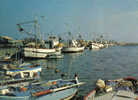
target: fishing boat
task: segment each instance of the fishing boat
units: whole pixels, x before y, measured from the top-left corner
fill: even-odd
[[[23,48],[23,52],[22,50],[24,57],[29,58],[46,58],[46,56],[50,53],[55,53],[56,51],[56,49],[52,49],[42,48]]]
[[[70,53],[83,52],[84,51],[84,47],[63,47],[62,52],[65,53]]]
[[[104,45],[101,43],[91,43],[89,47],[89,48],[93,50],[94,49],[99,49],[104,48]]]
[[[40,32],[39,28],[40,29],[38,22],[38,20],[34,19],[36,20],[24,22],[22,23],[18,23],[17,25],[19,29],[20,32],[23,32],[34,37],[35,39],[35,43],[28,43],[32,45],[26,45],[21,51],[23,56],[27,58],[46,58],[46,56],[50,53],[54,53],[58,50],[57,49],[52,47],[56,44],[57,46],[57,41],[53,40],[50,40],[49,45],[50,45],[48,49],[48,47],[46,47],[46,43],[45,42],[42,38]],[[27,25],[25,24],[33,24],[35,32],[36,33],[31,33],[27,31],[23,28],[23,25]]]
[[[36,74],[40,74],[40,73],[42,70],[41,66],[38,64],[33,65],[31,64],[26,64],[24,65],[23,63],[22,65],[18,65],[20,66],[16,68],[18,69],[11,69],[6,71],[6,75],[13,77],[24,78],[31,78],[35,77]]]
[[[70,53],[83,52],[85,47],[84,46],[80,46],[77,42],[76,40],[69,40],[68,43],[68,45],[62,48],[62,52],[65,53]]]
[[[9,67],[10,68],[9,70],[5,70],[4,72],[4,76],[3,79],[0,80],[0,87],[6,86],[10,86],[20,84],[24,84],[22,85],[28,84],[28,82],[34,81],[34,82],[38,81],[39,77],[40,79],[40,74],[42,70],[41,66],[37,64],[34,65],[30,64],[22,64],[18,66],[18,69],[17,67],[13,69],[10,69],[14,67]],[[8,76],[8,78],[4,78],[6,77]]]
[[[91,50],[96,49],[97,49],[97,50],[101,48],[97,45],[93,44],[92,43],[89,47],[89,49],[93,49]]]
[[[76,95],[78,88],[81,85],[85,83],[81,82],[77,82],[79,81],[75,79],[69,80],[57,79],[59,80],[53,80],[46,82],[41,82],[34,84],[30,84],[27,86],[23,86],[25,87],[21,86],[4,88],[0,89],[0,99],[3,100],[69,100],[74,96]]]
[[[85,96],[83,100],[138,100],[138,80],[136,78],[132,77],[126,77],[128,78],[124,78],[113,80],[103,80],[99,79],[96,84],[96,88],[91,91],[87,96]]]

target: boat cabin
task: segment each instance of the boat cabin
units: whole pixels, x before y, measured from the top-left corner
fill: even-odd
[[[22,69],[18,69],[6,71],[6,75],[10,76],[16,79],[21,78],[32,78],[39,77],[42,69],[41,68],[40,66],[36,66],[38,67],[28,68]]]

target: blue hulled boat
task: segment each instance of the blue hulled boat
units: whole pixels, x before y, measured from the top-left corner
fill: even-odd
[[[6,75],[9,75],[13,77],[20,78],[33,78],[37,76],[40,76],[40,73],[42,70],[41,66],[38,64],[33,65],[29,63],[25,64],[27,63],[23,64],[22,64],[16,67],[18,68],[14,69],[11,69],[7,71],[6,70]]]
[[[79,81],[75,79],[71,80],[64,80],[60,79],[58,80],[54,80],[46,82],[41,82],[33,84],[29,84],[28,86],[21,87],[23,86],[14,87],[16,86],[12,87],[4,88],[0,90],[0,99],[3,100],[69,100],[77,93],[78,87],[79,86],[85,83],[81,82],[77,82]]]
[[[31,80],[32,83],[32,81],[34,82],[38,81],[39,77],[40,79],[40,74],[42,70],[41,66],[38,64],[32,65],[34,64],[22,64],[18,66],[14,69],[5,70],[4,77],[8,76],[10,78],[6,79],[5,78],[1,79],[0,83],[0,87],[4,87],[3,86],[5,87],[10,86],[23,84],[22,85],[28,84]]]

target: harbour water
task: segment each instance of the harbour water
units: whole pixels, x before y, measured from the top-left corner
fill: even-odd
[[[94,85],[97,79],[101,78],[102,79],[114,79],[129,76],[133,76],[137,78],[138,76],[138,69],[137,71],[138,65],[138,46],[114,46],[116,47],[111,47],[102,49],[97,51],[89,50],[85,50],[84,52],[80,53],[78,53],[64,54],[64,58],[55,60],[55,59],[50,60],[46,59],[36,60],[27,60],[24,62],[40,63],[43,67],[42,76],[42,80],[49,80],[61,78],[61,74],[63,74],[63,72],[66,76],[66,78],[73,78],[75,73],[77,73],[79,76],[79,80],[85,82],[85,85],[81,86],[79,89],[78,97],[79,96],[84,96],[94,88]],[[5,50],[6,49],[1,49],[0,51],[1,55],[4,54]],[[11,52],[16,51],[13,49],[12,51],[8,51]]]

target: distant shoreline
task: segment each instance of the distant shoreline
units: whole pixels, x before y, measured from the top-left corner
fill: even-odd
[[[121,42],[119,43],[118,44],[118,45],[123,46],[138,46],[138,43],[131,43]]]

